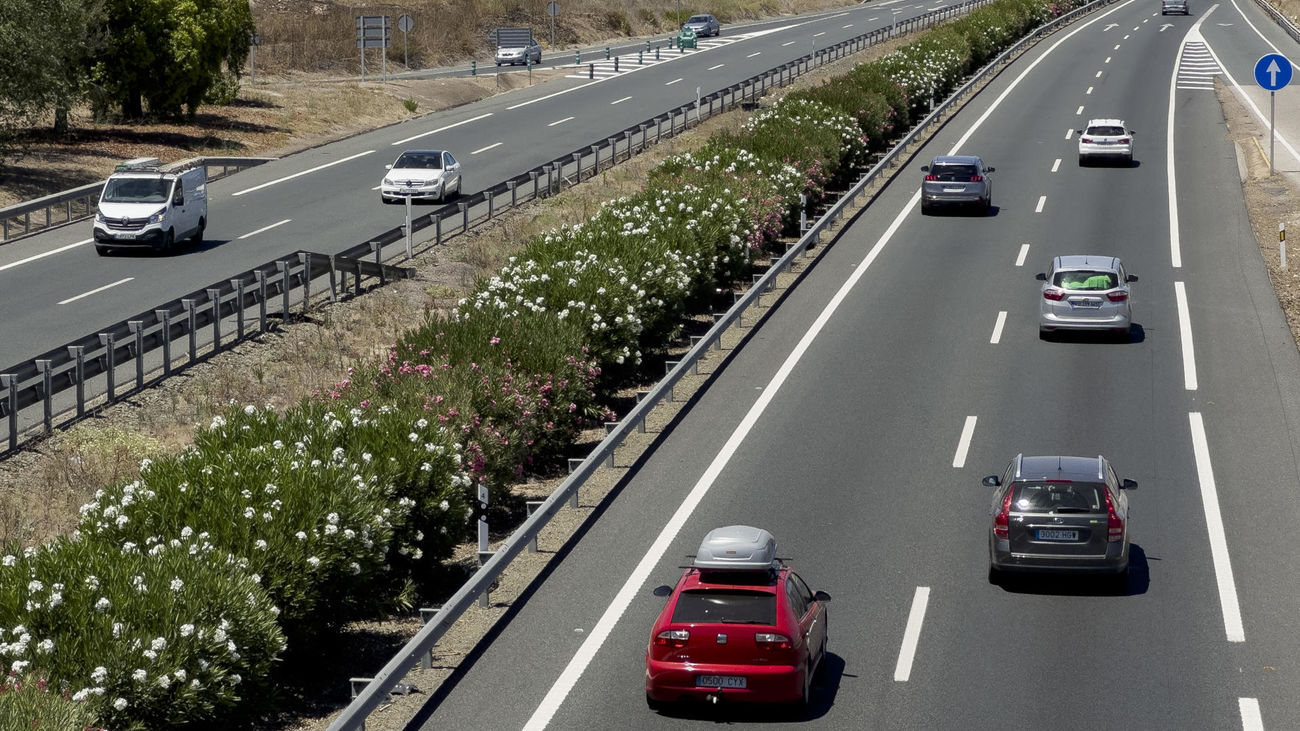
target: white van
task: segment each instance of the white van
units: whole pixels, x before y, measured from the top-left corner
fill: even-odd
[[[162,166],[156,158],[137,158],[119,165],[107,181],[101,194],[93,228],[96,251],[102,255],[116,248],[150,248],[156,251],[170,252],[178,241],[188,239],[201,244],[208,214],[206,191],[206,171],[204,167]]]

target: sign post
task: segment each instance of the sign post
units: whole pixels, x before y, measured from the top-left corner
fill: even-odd
[[[413,19],[408,15],[404,14],[399,17],[397,22],[399,30],[403,31],[404,53],[403,57],[405,66],[409,69],[408,44],[408,33],[413,27]]]
[[[1276,91],[1288,85],[1293,74],[1293,68],[1291,63],[1286,57],[1279,54],[1267,54],[1259,59],[1254,68],[1254,75],[1258,85],[1270,92],[1270,136],[1269,157],[1270,177],[1274,172],[1275,107],[1275,95]]]
[[[383,76],[386,82],[386,50],[389,45],[391,33],[389,31],[391,18],[387,16],[355,16],[356,32],[356,43],[361,52],[361,79],[365,81],[365,50],[369,48],[381,48]]]
[[[555,46],[555,17],[558,13],[559,5],[555,0],[551,0],[546,7],[546,11],[550,19],[550,45],[553,49]]]

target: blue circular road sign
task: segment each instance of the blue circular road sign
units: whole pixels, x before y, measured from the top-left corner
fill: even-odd
[[[1270,91],[1275,91],[1288,85],[1293,75],[1293,68],[1291,63],[1285,56],[1278,54],[1269,54],[1260,58],[1254,69],[1254,75],[1259,86]]]

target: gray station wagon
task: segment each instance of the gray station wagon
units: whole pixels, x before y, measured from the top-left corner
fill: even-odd
[[[1117,337],[1128,338],[1132,319],[1129,284],[1137,280],[1136,276],[1127,273],[1121,261],[1117,257],[1090,255],[1055,256],[1048,272],[1036,275],[1037,279],[1044,282],[1041,289],[1039,326],[1040,336],[1045,339],[1053,332],[1059,330],[1099,330],[1114,333]]]
[[[1118,588],[1126,587],[1130,552],[1128,491],[1137,487],[1135,480],[1120,480],[1105,457],[1031,456],[1016,455],[1001,475],[986,476],[981,484],[994,488],[990,505],[992,520],[989,536],[990,582],[999,583],[1004,572],[1071,572],[1113,575]]]
[[[994,167],[986,167],[981,158],[968,155],[936,156],[929,165],[922,166],[921,170],[926,173],[922,184],[921,211],[923,215],[932,213],[936,208],[948,206],[973,208],[986,215],[991,207],[991,181],[987,174],[994,172]]]

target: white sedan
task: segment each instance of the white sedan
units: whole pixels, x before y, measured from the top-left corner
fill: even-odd
[[[403,199],[444,201],[451,195],[460,193],[462,184],[461,165],[449,152],[441,150],[409,150],[402,153],[393,164],[386,166],[388,170],[380,185],[381,202],[388,204],[397,203]]]
[[[1131,165],[1133,157],[1133,131],[1127,129],[1124,120],[1111,118],[1090,119],[1085,129],[1078,131],[1079,137],[1078,146],[1079,164],[1083,166],[1093,161],[1102,159],[1118,161],[1126,165]]]

